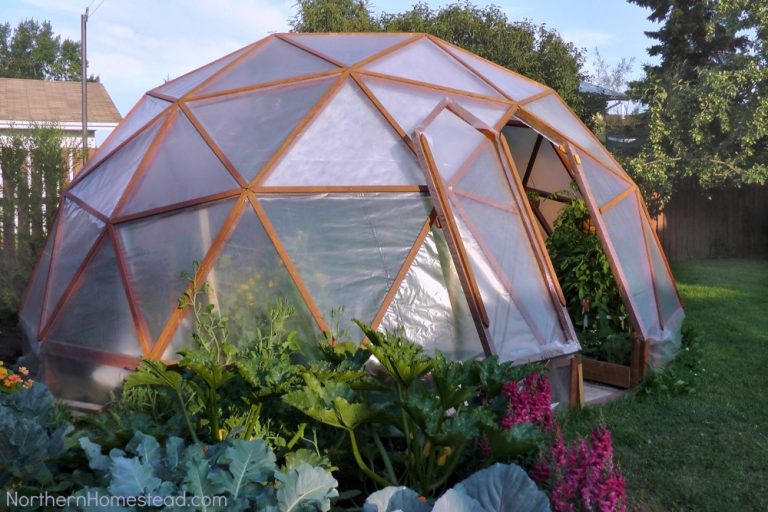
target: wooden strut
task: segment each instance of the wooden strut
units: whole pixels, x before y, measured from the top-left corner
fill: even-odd
[[[167,115],[172,105],[163,110],[149,121],[142,127],[124,140],[100,159],[97,155],[89,161],[88,168],[81,171],[67,186],[66,191],[71,191],[81,182],[95,171],[100,168],[103,163],[127,145],[134,141],[140,136],[151,129],[155,124],[159,122],[161,118]]]
[[[602,165],[607,170],[623,181],[629,184],[634,184],[629,178],[616,170],[613,166],[605,165],[605,159],[595,156],[592,152],[584,148],[583,146],[568,139],[563,135],[552,128],[547,123],[537,116],[526,110],[523,106],[515,115],[536,131],[545,135],[548,139],[556,141],[561,145],[569,144],[575,146],[580,151]],[[585,126],[584,130],[589,130]],[[622,167],[618,166],[619,170]]]
[[[616,196],[599,208],[602,215],[606,213],[617,204],[624,200],[628,196],[636,192],[637,186],[632,185]]]
[[[427,38],[447,56],[452,60],[457,62],[469,72],[469,73],[477,78],[488,87],[504,98],[516,103],[516,100],[507,95],[496,83],[490,80],[481,73],[476,70],[476,68],[467,63],[465,60],[458,57],[440,43],[443,41],[431,35],[427,35]]]
[[[171,128],[176,122],[178,115],[178,107],[174,106],[165,120],[154,140],[150,144],[147,150],[127,184],[120,198],[112,211],[112,216],[120,214],[125,204],[132,195],[138,184],[149,166],[154,160],[161,142],[164,142]]]
[[[56,223],[55,230],[48,236],[53,236],[50,261],[48,263],[47,276],[48,274],[46,285],[44,289],[43,298],[40,312],[40,316],[38,326],[39,330],[44,325],[44,321],[49,317],[48,313],[50,298],[49,293],[51,288],[50,284],[52,280],[55,258],[57,255],[59,247],[61,243],[61,232],[63,229],[64,220],[61,220]],[[59,207],[57,211],[63,211],[63,206],[65,202],[63,195],[59,200]]]
[[[47,238],[46,240],[46,244],[43,245],[35,258],[35,262],[33,268],[30,279],[25,288],[21,298],[19,310],[20,312],[26,308],[32,286],[37,277],[37,274],[42,271],[41,264],[45,250],[45,245],[47,245]],[[52,234],[58,227],[59,221],[55,220],[51,230],[49,230],[47,237],[50,238]],[[46,271],[49,277],[50,265],[50,261]],[[51,255],[52,257],[53,243],[53,239],[51,242]],[[45,286],[47,286],[47,277],[46,279]],[[38,327],[40,320],[38,317]]]
[[[446,241],[453,257],[459,277],[470,307],[484,351],[488,355],[495,355],[495,348],[492,343],[488,330],[489,320],[467,256],[460,238],[460,234],[452,216],[448,200],[439,182],[440,178],[425,135],[417,128],[419,156],[420,161],[428,178],[428,182],[439,220],[446,235]]]
[[[492,96],[444,86],[428,82],[424,82],[393,75],[385,74],[363,69],[357,69],[356,72],[361,75],[368,77],[376,78],[418,87],[431,89],[462,97],[466,97],[483,101],[504,104],[510,106],[517,106],[517,103],[502,97]]]
[[[330,332],[331,330],[317,306],[302,279],[292,260],[285,249],[276,231],[272,225],[256,196],[253,192],[248,191],[247,195],[250,203],[257,217],[261,223],[273,246],[279,258],[282,262],[313,317],[322,332]]]
[[[73,276],[69,284],[60,298],[55,308],[48,317],[47,322],[43,323],[42,320],[39,326],[38,339],[41,340],[45,338],[51,327],[58,318],[65,304],[69,299],[79,285],[82,275],[99,248],[101,242],[106,234],[107,230],[103,229],[97,237],[93,244]]]
[[[505,139],[501,134],[497,134],[495,146],[498,158],[504,170],[507,181],[511,189],[517,191],[511,195],[517,203],[518,210],[525,213],[521,217],[534,257],[539,267],[539,271],[546,284],[553,307],[556,312],[563,333],[571,339],[576,341],[577,337],[567,311],[565,299],[543,239],[540,232],[533,223],[534,215],[518,172],[515,168],[514,160]]]
[[[401,139],[408,147],[414,156],[416,155],[416,149],[412,141],[408,135],[368,87],[357,73],[351,73],[351,77],[377,109],[384,117],[389,124],[397,133]]]
[[[528,187],[528,183],[538,155],[542,142],[544,138],[541,134],[538,134],[526,167],[524,175],[522,180],[524,187]]]
[[[433,208],[429,216],[425,221],[397,274],[396,274],[390,287],[371,323],[371,328],[375,330],[378,328],[388,309],[393,301],[395,296],[419,252],[437,216],[435,209]]]
[[[553,228],[549,224],[546,218],[540,210],[538,206],[531,205],[533,212],[540,224],[549,237],[553,232]]]
[[[238,185],[243,188],[247,187],[247,181],[243,178],[241,173],[234,165],[219,146],[207,132],[203,127],[199,120],[191,111],[188,105],[184,102],[180,102],[179,107],[186,117],[190,122],[197,132],[213,152]]]
[[[225,243],[227,242],[244,211],[247,200],[245,192],[239,196],[228,216],[223,223],[219,231],[199,265],[195,278],[196,283],[204,282]],[[154,359],[161,359],[183,319],[188,307],[184,308],[175,308],[172,312],[155,344],[150,351],[150,357]],[[192,282],[185,289],[191,292]]]
[[[137,357],[124,354],[106,352],[88,347],[62,342],[58,340],[46,340],[40,344],[44,347],[44,354],[99,365],[104,365],[131,370],[135,370],[139,364],[139,360]]]
[[[66,192],[61,195],[71,201],[75,203],[82,209],[105,224],[109,221],[109,218],[83,201],[83,200],[71,193]]]
[[[167,113],[168,109],[173,104],[173,99],[159,98],[170,103],[157,114],[151,118],[141,127],[123,141],[109,152],[104,154],[102,159],[101,149],[105,147],[115,139],[119,133],[119,129],[112,130],[102,144],[101,147],[89,160],[87,172],[89,172],[100,164],[135,137],[147,127],[152,125],[158,119]],[[143,99],[135,104],[123,119],[129,119],[131,115],[136,112]],[[71,185],[87,170],[83,168],[79,174],[73,178],[69,185]],[[154,95],[147,93],[147,95],[157,97]]]
[[[523,75],[516,73],[493,62],[483,59],[482,60],[487,64],[498,69],[500,71],[524,82],[527,82],[537,87],[542,88],[553,93],[555,91],[547,86],[537,82]],[[463,62],[464,60],[459,54],[469,57],[481,58],[480,57],[458,46],[438,38],[434,38],[442,46],[448,50],[454,58]],[[490,83],[491,81],[484,75],[476,71],[473,71],[479,76],[480,76]],[[513,101],[517,102],[519,101],[506,93],[502,92],[506,97]],[[475,69],[473,66],[469,69]]]
[[[191,104],[246,94],[263,92],[267,90],[282,88],[288,88],[294,86],[300,86],[315,81],[319,82],[325,79],[329,80],[343,73],[344,69],[333,69],[320,72],[304,74],[282,79],[242,86],[224,90],[196,95],[188,95],[182,100],[177,100],[186,104]]]
[[[274,167],[278,163],[305,131],[311,122],[315,120],[319,113],[325,106],[331,102],[343,85],[347,82],[349,75],[349,71],[344,71],[315,104],[304,116],[297,124],[281,144],[275,152],[257,173],[250,183],[250,186],[257,186],[262,184],[269,176]]]
[[[209,203],[238,196],[243,193],[242,189],[234,189],[214,194],[167,205],[154,208],[138,212],[114,217],[110,223],[117,224],[139,220],[145,218],[195,206],[203,205]]]
[[[271,41],[275,39],[274,36],[268,36],[246,47],[242,54],[233,59],[216,71],[183,94],[179,99],[185,99],[191,96],[196,92],[204,88],[236,67],[251,55],[255,53],[265,46]],[[241,50],[236,50],[223,58],[214,62],[219,62],[225,58]]]
[[[115,252],[116,260],[127,301],[129,306],[143,356],[149,356],[152,339],[148,325],[139,305],[139,301],[132,284],[130,268],[126,260],[124,248],[118,231],[113,223],[108,226],[108,235],[111,240]]]
[[[343,69],[348,66],[342,62],[335,59],[328,55],[326,55],[300,42],[286,36],[286,34],[279,34],[274,34],[275,38],[291,45],[330,63]]]

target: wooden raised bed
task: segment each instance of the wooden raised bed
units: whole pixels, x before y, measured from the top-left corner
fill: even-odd
[[[649,343],[634,337],[632,347],[631,362],[629,366],[605,362],[582,356],[582,370],[584,379],[624,389],[630,389],[638,385],[648,373]]]

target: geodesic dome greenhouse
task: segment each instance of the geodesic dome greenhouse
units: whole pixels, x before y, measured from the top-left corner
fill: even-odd
[[[60,397],[99,402],[141,356],[171,360],[192,336],[190,308],[178,308],[178,298],[190,284],[185,271],[211,286],[205,298],[229,319],[235,336],[247,337],[279,298],[297,310],[292,326],[307,340],[317,341],[323,331],[345,332],[355,341],[363,336],[350,320],[354,317],[381,329],[402,328],[407,338],[461,359],[493,354],[516,363],[566,359],[580,347],[544,243],[560,210],[573,198],[562,193],[575,182],[590,211],[637,336],[650,343],[652,356],[661,362],[674,349],[683,315],[676,288],[636,185],[554,91],[429,35],[377,34],[274,34],[146,93],[66,191],[20,312],[22,328],[43,364],[46,380]],[[526,192],[540,193],[541,201],[529,202]]]

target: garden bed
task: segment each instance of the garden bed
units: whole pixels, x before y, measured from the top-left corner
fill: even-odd
[[[624,365],[603,361],[588,357],[582,356],[583,379],[624,389],[631,389],[638,385],[648,373],[649,344],[635,339],[632,348],[632,353],[630,365]]]

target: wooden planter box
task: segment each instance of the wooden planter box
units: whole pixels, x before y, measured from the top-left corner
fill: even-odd
[[[629,366],[605,362],[582,356],[582,365],[583,379],[600,383],[624,389],[628,389],[633,388],[638,385],[647,374],[649,352],[649,344],[638,339],[634,339],[633,341],[631,362]]]

